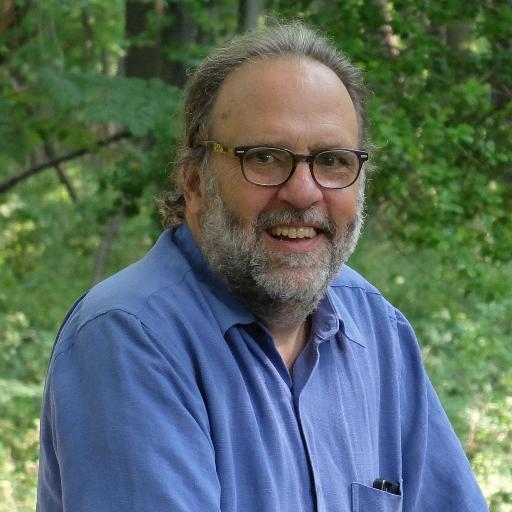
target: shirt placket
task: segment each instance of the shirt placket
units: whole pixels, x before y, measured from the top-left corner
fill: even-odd
[[[300,430],[304,448],[307,457],[314,496],[314,506],[316,511],[323,511],[323,500],[321,488],[318,483],[319,479],[313,459],[311,450],[309,446],[309,440],[313,434],[309,429],[310,427],[305,419],[306,414],[301,403],[301,398],[318,365],[319,359],[319,352],[318,348],[321,341],[317,338],[313,338],[306,346],[295,363],[292,370],[292,396],[297,423]]]

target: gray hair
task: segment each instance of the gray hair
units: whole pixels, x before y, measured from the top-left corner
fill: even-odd
[[[228,75],[245,63],[258,60],[287,56],[310,59],[320,62],[335,72],[345,86],[353,102],[358,123],[360,147],[367,147],[369,143],[367,129],[367,116],[366,103],[368,92],[364,84],[361,71],[352,65],[346,56],[334,47],[323,35],[299,22],[293,21],[255,29],[233,39],[212,53],[196,70],[189,78],[184,91],[184,135],[181,149],[179,150],[174,177],[174,189],[163,192],[157,200],[164,228],[184,222],[185,201],[183,195],[183,185],[189,176],[185,176],[187,169],[196,168],[203,174],[207,171],[208,154],[206,149],[198,145],[200,141],[209,139],[208,135],[211,122],[211,114],[220,89]],[[364,189],[364,168],[361,173],[361,189]]]

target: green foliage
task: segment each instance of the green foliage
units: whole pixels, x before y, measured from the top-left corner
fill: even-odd
[[[62,129],[62,125],[65,120],[69,121],[74,112],[81,112],[77,122],[82,126],[97,123],[113,123],[118,126],[126,127],[138,138],[154,131],[155,127],[175,116],[180,97],[179,91],[157,79],[147,80],[72,71],[63,73],[57,76],[52,69],[44,68],[36,75],[35,80],[40,89],[39,94],[51,108],[51,123],[50,130]],[[68,124],[65,128],[73,136],[77,128]],[[69,140],[67,134],[63,134],[65,140]],[[80,142],[78,139],[69,142]]]
[[[512,215],[512,47],[512,6],[505,2],[440,2],[352,0],[267,1],[267,14],[298,18],[321,28],[363,71],[373,95],[369,104],[376,173],[370,180],[367,232],[352,262],[408,315],[419,336],[431,378],[470,457],[493,511],[511,512],[511,452],[510,351],[512,307]],[[214,44],[238,31],[240,4],[234,0],[170,2],[143,2],[149,9],[144,30],[131,40],[124,35],[126,1],[104,0],[17,1],[7,30],[0,34],[0,181],[72,150],[85,149],[85,155],[62,165],[60,175],[52,167],[34,175],[0,196],[0,512],[34,510],[39,404],[45,371],[54,335],[67,307],[90,286],[99,247],[118,217],[124,219],[112,244],[105,274],[111,273],[141,256],[160,231],[151,199],[164,185],[180,132],[180,91],[165,73],[146,79],[123,76],[123,58],[135,50],[158,49],[164,68],[179,64],[186,68],[199,62]],[[100,148],[94,143],[122,130],[129,130],[133,137]],[[181,39],[176,36],[186,22],[188,30]]]

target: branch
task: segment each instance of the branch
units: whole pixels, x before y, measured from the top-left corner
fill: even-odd
[[[61,163],[78,158],[92,152],[93,148],[83,148],[69,152],[66,154],[30,168],[14,176],[12,176],[0,183],[0,193],[5,192],[16,185],[18,183],[46,169],[59,166]],[[98,148],[103,147],[122,139],[131,137],[132,135],[130,131],[124,130],[104,139],[98,141],[93,145]]]
[[[59,179],[66,189],[71,199],[74,203],[78,202],[78,195],[75,189],[71,180],[67,175],[61,162],[54,166]],[[55,155],[53,147],[50,141],[44,143],[44,148],[46,155],[49,159],[54,159]]]
[[[92,286],[103,280],[105,268],[107,264],[113,242],[117,236],[119,228],[124,218],[123,210],[121,208],[111,219],[102,237],[100,245],[94,263],[92,279]]]

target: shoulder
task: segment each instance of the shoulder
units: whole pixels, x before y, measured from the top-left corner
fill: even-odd
[[[387,316],[395,317],[398,310],[384,297],[380,290],[373,285],[354,269],[344,264],[342,269],[338,274],[331,284],[332,295],[347,305],[351,304],[356,308],[363,302],[369,306],[378,309]]]
[[[85,296],[80,305],[81,324],[110,311],[122,311],[137,316],[143,316],[149,302],[153,299],[160,299],[183,282],[191,272],[190,266],[183,254],[173,241],[170,232],[166,231],[160,237],[156,243],[142,259],[127,267],[93,287]]]
[[[376,293],[380,295],[380,291],[373,285],[368,281],[359,273],[348,265],[344,265],[341,270],[333,281],[331,286],[337,288],[337,287],[344,288],[355,288],[363,290],[372,293]]]
[[[83,330],[87,331],[88,343],[92,343],[90,332],[105,333],[121,324],[125,330],[140,330],[158,332],[165,327],[169,328],[170,319],[180,311],[197,309],[200,284],[183,249],[175,240],[172,232],[166,230],[143,258],[93,287],[76,303],[68,314],[59,332],[55,353],[61,353],[81,339],[79,335]]]

